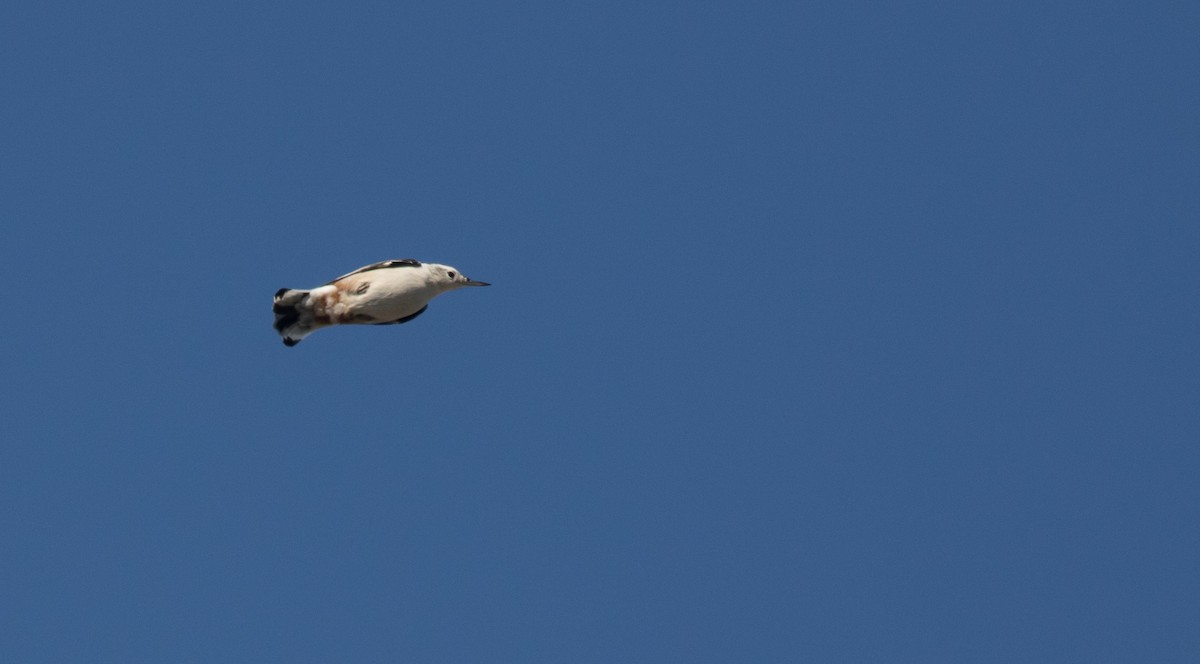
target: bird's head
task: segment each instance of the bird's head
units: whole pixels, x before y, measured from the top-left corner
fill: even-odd
[[[436,264],[428,264],[433,282],[445,291],[453,290],[459,288],[467,286],[488,286],[491,284],[484,282],[471,280],[461,273],[458,269],[451,266]]]

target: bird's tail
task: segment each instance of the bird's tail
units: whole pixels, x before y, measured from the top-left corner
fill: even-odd
[[[314,323],[308,301],[309,291],[283,288],[275,292],[273,310],[275,317],[274,328],[281,336],[284,344],[290,347],[297,344],[314,329]]]

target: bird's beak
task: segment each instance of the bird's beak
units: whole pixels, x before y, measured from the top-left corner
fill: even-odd
[[[468,279],[465,283],[465,285],[472,286],[490,286],[491,284],[486,282],[476,281]]]

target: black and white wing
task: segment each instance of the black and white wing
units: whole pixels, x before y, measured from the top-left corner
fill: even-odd
[[[414,259],[394,259],[375,263],[357,269],[328,282],[326,285],[332,284],[348,277],[362,273],[374,270],[390,268],[413,267],[419,267],[423,264]]]

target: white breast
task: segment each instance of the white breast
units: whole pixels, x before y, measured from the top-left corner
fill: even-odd
[[[440,292],[430,282],[427,268],[422,266],[377,269],[347,278],[345,286],[345,299],[352,313],[366,315],[378,321],[391,321],[416,313]]]

